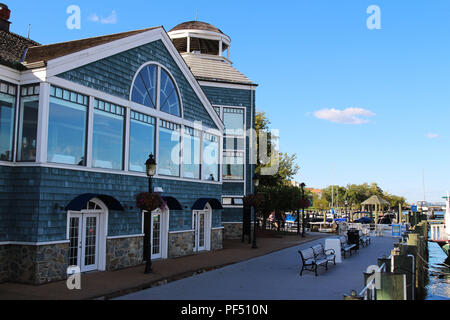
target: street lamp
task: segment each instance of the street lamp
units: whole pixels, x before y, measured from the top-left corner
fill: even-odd
[[[144,243],[144,258],[146,261],[145,274],[152,273],[152,265],[151,256],[152,250],[151,245],[151,212],[147,212],[144,216],[144,228],[145,232]],[[156,169],[157,165],[153,155],[151,153],[148,159],[145,164],[146,168],[146,173],[149,179],[148,186],[148,192],[153,194],[152,185],[152,178],[156,173]]]
[[[254,207],[254,222],[253,239],[252,248],[255,249],[257,248],[256,239],[257,218],[256,215],[256,210]],[[259,175],[255,174],[253,177],[253,184],[255,189],[254,190],[254,194],[256,194],[256,189],[259,185],[260,181]]]
[[[302,237],[305,237],[305,216],[304,199],[304,189],[306,186],[306,184],[305,183],[301,183],[300,188],[301,188],[302,198],[302,205],[303,203],[302,212]],[[298,217],[299,219],[301,218],[299,217]]]

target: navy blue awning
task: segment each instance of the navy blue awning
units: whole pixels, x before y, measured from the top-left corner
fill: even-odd
[[[89,194],[83,194],[78,196],[71,201],[64,210],[71,211],[80,211],[86,209],[87,205],[89,201],[95,198],[99,199],[107,206],[109,210],[124,211],[124,209],[120,202],[113,197],[107,195],[95,194],[87,193]]]
[[[178,202],[178,200],[172,197],[163,197],[163,200],[166,202],[169,209],[170,210],[183,210],[183,209],[182,205]]]
[[[209,203],[209,204],[213,210],[219,210],[223,209],[221,202],[219,200],[210,198],[204,198],[197,200],[194,204],[191,210],[204,210],[207,204]]]

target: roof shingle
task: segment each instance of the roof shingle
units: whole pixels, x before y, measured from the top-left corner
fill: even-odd
[[[18,70],[23,70],[26,68],[20,63],[23,55],[26,48],[39,45],[39,43],[29,39],[23,37],[17,34],[0,30],[0,64],[6,65],[6,66],[14,68]]]

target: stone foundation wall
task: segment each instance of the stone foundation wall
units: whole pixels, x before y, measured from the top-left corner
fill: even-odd
[[[67,279],[68,253],[69,243],[63,244],[56,244],[41,246],[9,245],[7,250],[9,273],[9,277],[8,281],[20,283],[35,284],[42,284]]]
[[[194,231],[189,232],[175,233],[169,233],[168,250],[168,258],[173,258],[192,254],[194,253],[193,249],[194,243]]]
[[[134,238],[107,239],[106,263],[106,267],[107,271],[112,271],[135,266],[139,265],[143,263],[143,237],[132,237]]]
[[[222,223],[224,227],[224,236],[223,234],[224,239],[240,239],[242,238],[243,224],[241,223],[224,223],[226,222]]]
[[[219,250],[223,249],[223,229],[216,229],[211,231],[211,249],[212,251]]]
[[[9,279],[9,246],[7,245],[3,245],[1,246],[0,247],[0,283],[7,282]]]

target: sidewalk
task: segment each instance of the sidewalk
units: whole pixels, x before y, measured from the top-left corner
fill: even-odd
[[[83,274],[81,280],[81,290],[67,290],[66,281],[62,281],[38,286],[10,283],[0,284],[0,300],[72,300],[95,299],[109,299],[145,289],[162,284],[228,265],[247,260],[321,238],[330,235],[308,234],[305,238],[295,235],[290,235],[277,238],[261,237],[257,239],[258,249],[252,249],[248,241],[243,243],[239,240],[224,240],[224,249],[219,251],[207,252],[189,256],[172,259],[153,261],[153,274],[144,274],[144,265],[112,272],[98,272]]]

